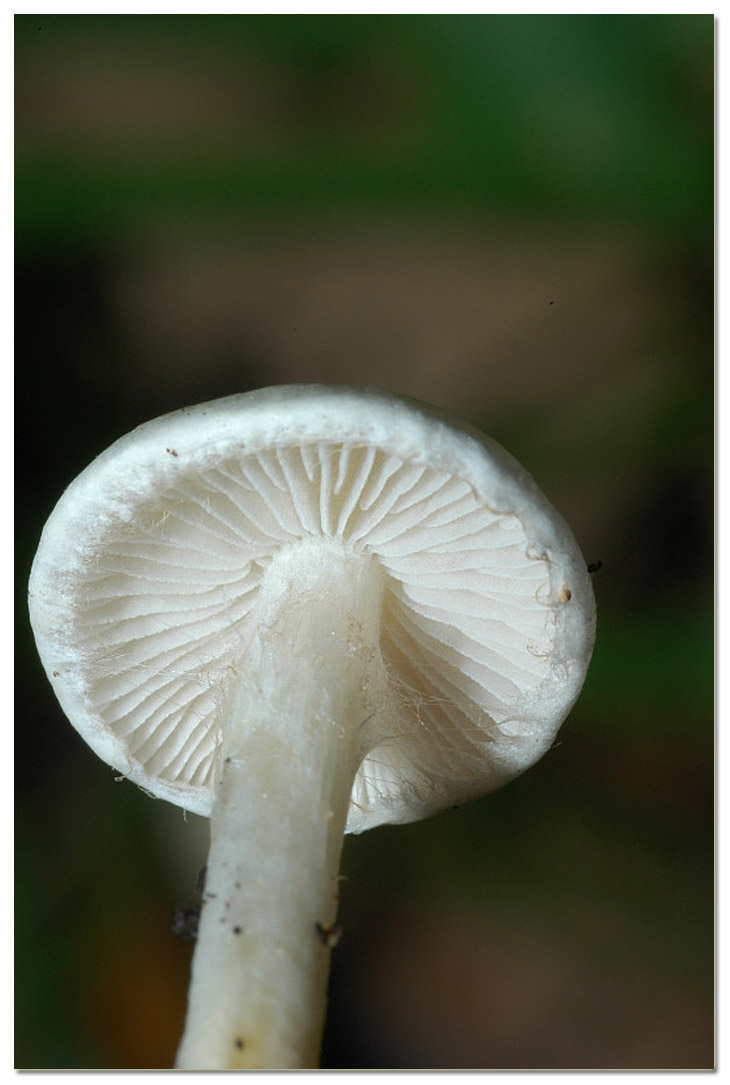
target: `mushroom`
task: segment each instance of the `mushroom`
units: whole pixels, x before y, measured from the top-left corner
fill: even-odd
[[[521,773],[545,753],[582,687],[594,640],[594,601],[587,569],[571,532],[522,467],[494,441],[424,405],[379,391],[302,385],[263,389],[178,411],[141,426],[100,455],[64,492],[43,531],[30,580],[30,612],[39,653],[58,699],[75,728],[102,759],[146,791],[211,819],[211,846],[185,1028],[177,1059],[179,1069],[316,1067],[324,1019],[330,951],[335,941],[339,860],[345,833],[415,820],[487,793]]]

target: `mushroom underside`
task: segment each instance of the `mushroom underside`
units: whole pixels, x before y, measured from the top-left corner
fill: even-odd
[[[229,687],[245,664],[251,621],[266,573],[276,553],[314,539],[378,561],[385,583],[380,648],[390,679],[392,729],[366,755],[356,775],[348,828],[357,830],[384,821],[410,820],[412,810],[454,801],[454,779],[461,800],[499,785],[510,771],[510,747],[535,741],[530,719],[521,717],[525,702],[552,679],[556,592],[549,562],[516,515],[490,508],[467,480],[440,467],[361,444],[319,442],[308,446],[289,445],[187,466],[175,457],[175,476],[164,485],[139,486],[96,530],[73,539],[75,576],[66,568],[56,609],[62,623],[53,683],[83,697],[92,734],[112,735],[115,768],[191,810],[209,813],[220,739],[218,721]]]

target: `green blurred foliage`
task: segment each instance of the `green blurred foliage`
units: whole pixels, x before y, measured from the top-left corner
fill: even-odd
[[[16,1065],[22,1069],[169,1067],[182,1023],[190,949],[169,932],[175,904],[195,905],[194,881],[205,856],[205,825],[114,781],[66,724],[38,665],[26,617],[25,583],[42,524],[63,487],[99,450],[140,421],[185,403],[292,378],[292,363],[272,329],[296,318],[263,291],[269,309],[237,325],[219,299],[268,276],[291,299],[290,279],[332,265],[334,283],[354,271],[352,293],[313,313],[309,326],[342,362],[301,362],[296,379],[381,380],[380,355],[391,387],[456,407],[522,459],[573,525],[589,562],[598,562],[599,643],[582,698],[545,761],[503,792],[414,826],[378,830],[346,842],[342,908],[345,937],[335,953],[323,1065],[333,1068],[708,1069],[713,1051],[713,280],[714,22],[710,15],[249,15],[17,15],[16,22],[16,191],[18,470],[16,921]],[[443,377],[428,370],[406,314],[443,307],[449,336],[468,339],[448,298],[472,290],[488,341],[507,361],[482,356]],[[394,284],[404,325],[393,328],[387,308],[342,331],[337,322],[365,283],[378,303]],[[363,326],[368,327],[374,365],[346,362]],[[196,363],[180,359],[189,331],[205,344]],[[231,324],[207,340],[196,321]]]
[[[261,95],[265,115],[253,134],[246,126],[248,102],[233,103],[231,114],[240,124],[240,137],[210,148],[187,137],[184,106],[167,120],[153,146],[130,144],[128,131],[88,157],[76,147],[52,138],[34,140],[18,154],[18,228],[22,238],[122,228],[130,215],[159,213],[174,207],[190,211],[284,213],[336,205],[396,203],[408,207],[447,203],[532,212],[625,216],[669,230],[706,230],[713,206],[712,56],[714,28],[711,16],[446,16],[166,16],[16,16],[21,111],[36,79],[43,79],[44,49],[68,42],[93,50],[99,36],[112,35],[133,54],[141,43],[199,56],[202,74],[215,63],[259,65],[279,84],[274,102]],[[87,54],[89,79],[94,79],[93,55]],[[152,94],[160,87],[153,75],[148,84]]]

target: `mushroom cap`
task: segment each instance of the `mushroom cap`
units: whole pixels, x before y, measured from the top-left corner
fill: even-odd
[[[433,408],[376,390],[297,385],[262,389],[177,411],[138,427],[96,458],[64,492],[44,529],[30,577],[30,613],[39,653],[56,694],[70,721],[101,758],[150,793],[207,816],[213,803],[221,718],[235,669],[245,667],[241,638],[266,564],[281,547],[322,536],[372,555],[382,566],[384,589],[380,645],[393,696],[405,706],[401,731],[370,751],[356,772],[347,831],[412,820],[495,789],[542,757],[581,690],[594,642],[595,609],[591,583],[573,534],[522,467],[494,441]]]

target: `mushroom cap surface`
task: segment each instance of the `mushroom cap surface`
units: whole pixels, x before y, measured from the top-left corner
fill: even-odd
[[[266,563],[282,547],[323,536],[378,560],[384,584],[380,648],[402,724],[368,754],[356,772],[347,831],[412,820],[495,789],[542,757],[580,692],[593,648],[596,609],[586,565],[570,530],[523,468],[493,440],[425,405],[377,390],[300,385],[257,390],[174,412],[138,427],[95,459],[64,492],[44,529],[30,578],[30,614],[39,652],[52,686],[71,723],[104,761],[154,795],[206,816],[213,806],[219,736],[229,683],[245,664],[245,632]]]

